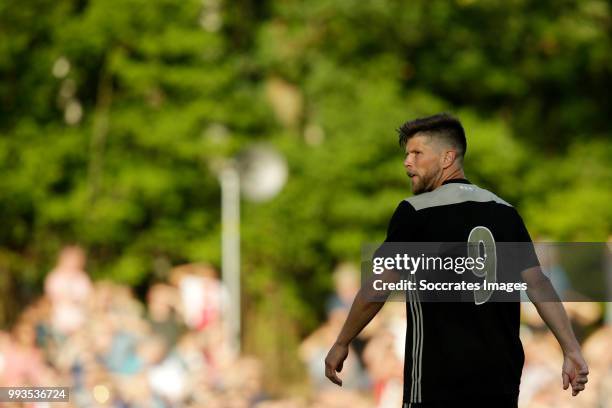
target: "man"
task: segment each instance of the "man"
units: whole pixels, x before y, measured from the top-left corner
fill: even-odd
[[[406,338],[403,408],[454,407],[516,407],[524,356],[519,336],[520,306],[519,302],[425,303],[410,297],[407,303],[408,329]],[[463,127],[457,119],[447,114],[439,114],[405,123],[398,129],[400,145],[405,148],[404,166],[410,179],[414,196],[402,201],[391,218],[385,242],[465,242],[474,230],[484,231],[498,242],[532,242],[521,218],[513,207],[489,191],[479,188],[464,178],[463,161],[467,145]],[[522,281],[526,283],[528,296],[534,303],[540,315],[554,334],[563,351],[562,381],[564,390],[571,385],[574,396],[584,389],[587,381],[588,369],[562,304],[558,301],[549,280],[541,273],[536,255],[517,257]],[[325,359],[326,377],[341,387],[342,381],[338,375],[347,356],[349,344],[383,306],[384,301],[373,301],[364,285],[357,295],[338,338]]]

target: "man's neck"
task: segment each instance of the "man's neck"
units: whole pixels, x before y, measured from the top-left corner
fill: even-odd
[[[461,168],[453,168],[452,171],[448,172],[448,174],[442,174],[438,182],[436,185],[435,189],[441,186],[445,182],[449,180],[458,179],[465,179],[465,175],[463,169]]]

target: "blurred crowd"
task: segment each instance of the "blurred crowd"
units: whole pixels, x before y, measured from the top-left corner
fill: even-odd
[[[93,283],[85,271],[86,255],[81,248],[72,246],[61,250],[57,265],[46,277],[44,296],[25,309],[10,333],[0,333],[0,386],[71,386],[69,407],[183,407],[238,408],[254,406],[259,400],[265,399],[261,381],[261,364],[257,359],[235,355],[223,317],[227,308],[227,295],[213,268],[197,263],[173,268],[168,282],[153,284],[147,292],[146,307],[134,296],[129,287],[103,281]],[[43,407],[50,404],[34,403],[25,406]]]
[[[148,290],[145,304],[136,298],[129,287],[105,281],[92,282],[85,270],[86,253],[76,245],[61,250],[56,267],[46,276],[44,296],[26,308],[10,332],[0,332],[0,386],[71,386],[70,402],[61,406],[88,407],[105,407],[314,408],[395,408],[401,406],[404,343],[406,331],[405,305],[401,302],[389,302],[351,345],[352,349],[342,371],[343,387],[339,388],[325,378],[323,367],[324,358],[344,322],[353,299],[359,288],[359,273],[352,264],[340,264],[334,273],[335,292],[327,302],[327,320],[302,342],[299,353],[310,379],[310,395],[274,399],[266,394],[263,384],[263,363],[256,358],[236,354],[225,319],[229,305],[227,293],[214,269],[204,264],[187,264],[173,268],[167,282],[154,283]],[[591,371],[587,391],[572,400],[569,391],[562,391],[560,370],[562,359],[558,345],[531,305],[523,302],[522,338],[526,359],[521,388],[520,406],[528,408],[553,407],[612,407],[612,326],[599,326],[603,312],[596,303],[567,303],[568,312],[583,342],[583,350]],[[24,403],[30,407],[48,407],[50,403]],[[600,327],[587,333],[586,327]]]

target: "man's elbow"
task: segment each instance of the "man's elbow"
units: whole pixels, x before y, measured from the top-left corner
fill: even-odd
[[[527,275],[524,275],[524,281],[527,285],[527,295],[532,302],[544,302],[559,301],[558,296],[549,278],[543,274],[539,267],[531,269],[538,269]]]

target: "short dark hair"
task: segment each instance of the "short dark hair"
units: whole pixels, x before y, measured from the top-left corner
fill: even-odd
[[[417,133],[421,132],[431,136],[441,138],[455,147],[462,161],[467,149],[467,144],[464,130],[459,120],[453,116],[447,113],[441,113],[435,115],[416,119],[405,123],[397,130],[399,134],[399,144],[404,149],[408,141],[411,138]]]

